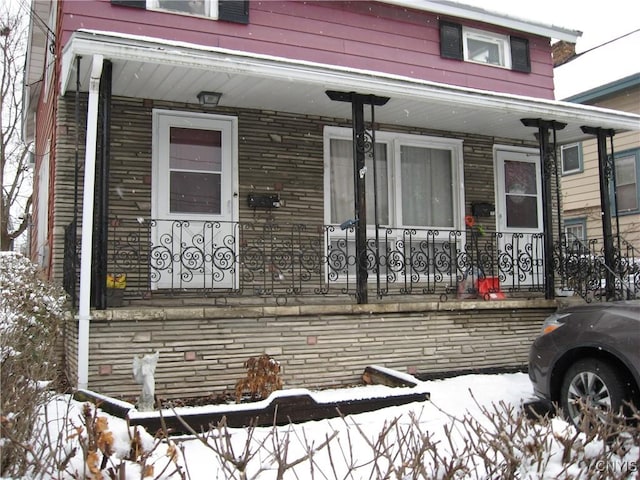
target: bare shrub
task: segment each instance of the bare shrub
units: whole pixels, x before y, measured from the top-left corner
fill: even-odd
[[[258,400],[268,397],[273,391],[281,389],[283,384],[280,375],[280,363],[266,354],[263,354],[258,357],[251,357],[243,364],[247,371],[246,378],[237,381],[235,390],[236,400],[239,404],[244,394],[248,394],[251,400]]]
[[[3,252],[0,256],[0,383],[2,387],[0,410],[1,429],[0,434],[0,476],[23,476],[30,457],[32,430],[39,405],[45,401],[48,393],[46,386],[42,381],[52,381],[56,379],[58,367],[55,356],[57,341],[60,335],[65,298],[61,289],[38,278],[36,267],[19,253]]]
[[[519,408],[501,402],[487,406],[477,404],[477,413],[466,412],[460,417],[447,414],[432,404],[406,415],[388,418],[377,432],[364,427],[360,417],[344,417],[321,427],[319,423],[266,427],[228,428],[225,420],[203,432],[197,432],[183,422],[191,436],[173,440],[161,431],[154,439],[145,431],[117,421],[112,424],[92,407],[75,405],[62,414],[63,422],[57,424],[52,415],[46,422],[49,439],[41,435],[42,444],[38,448],[47,455],[32,458],[32,472],[42,472],[34,478],[74,479],[87,478],[105,479],[136,478],[196,480],[204,477],[190,474],[197,469],[193,461],[206,468],[205,477],[244,480],[303,478],[308,479],[484,480],[489,479],[597,479],[630,480],[635,478],[640,454],[640,416],[634,411],[635,422],[616,415],[587,410],[586,414],[598,419],[587,431],[577,429],[560,418],[541,417],[532,420]],[[204,446],[194,457],[189,459],[190,445],[196,441]],[[43,446],[47,441],[52,447],[48,450]],[[434,424],[430,421],[437,416],[439,420]]]

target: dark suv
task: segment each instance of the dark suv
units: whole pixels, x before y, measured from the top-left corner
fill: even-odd
[[[547,318],[540,336],[534,342],[529,353],[529,373],[536,395],[561,407],[566,417],[577,426],[581,421],[581,405],[589,405],[607,411],[618,411],[627,402],[633,402],[636,407],[640,407],[640,300],[592,304],[582,304],[561,309]]]

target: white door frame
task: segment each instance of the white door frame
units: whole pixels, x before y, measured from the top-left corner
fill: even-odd
[[[544,271],[539,264],[527,265],[527,255],[532,255],[532,260],[537,261],[544,258],[543,249],[544,238],[541,243],[533,241],[534,235],[543,233],[544,223],[543,215],[541,163],[538,149],[532,148],[495,145],[494,150],[495,191],[496,209],[496,231],[502,234],[499,238],[499,247],[502,252],[508,242],[515,246],[514,251],[510,252],[513,256],[513,275],[506,278],[505,283],[512,286],[540,284],[544,281]],[[536,199],[537,223],[536,227],[508,227],[507,222],[507,213],[504,170],[504,164],[506,160],[530,163],[534,165],[536,180]],[[516,247],[531,243],[532,251],[525,251]],[[512,234],[525,234],[522,238],[513,236]]]
[[[234,227],[239,217],[238,178],[238,160],[237,117],[220,115],[158,109],[154,109],[152,114],[153,132],[152,165],[152,195],[151,216],[158,222],[152,231],[152,242],[157,245],[162,232],[163,223],[170,224],[170,220],[185,220],[193,222],[224,222],[226,235],[234,234]],[[169,145],[170,137],[168,131],[170,127],[195,128],[218,130],[222,132],[222,159],[221,202],[219,214],[170,213],[169,184]],[[194,283],[194,288],[206,287],[237,288],[239,280],[236,264],[236,271],[232,282],[226,281],[218,285],[210,283],[200,284]],[[177,285],[166,278],[152,285],[152,288],[175,288]],[[174,270],[173,275],[177,276],[178,272]],[[189,288],[184,285],[178,285],[182,288]]]

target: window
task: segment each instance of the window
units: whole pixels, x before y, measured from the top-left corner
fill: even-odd
[[[171,213],[196,213],[220,215],[221,211],[222,143],[221,131],[173,127],[170,130],[169,150],[169,197]]]
[[[111,0],[111,4],[120,6],[152,10],[157,10],[189,15],[204,16],[220,20],[237,23],[247,24],[249,19],[249,0]]]
[[[571,219],[565,219],[565,234],[569,245],[573,242],[586,242],[586,219],[582,218],[575,218]]]
[[[531,72],[531,66],[529,48],[529,43],[527,39],[499,34],[477,29],[468,28],[456,23],[440,21],[440,47],[441,57],[496,66],[522,72]]]
[[[376,224],[393,227],[408,227],[452,229],[460,228],[462,224],[462,141],[456,140],[381,132],[376,132],[376,163],[375,167],[377,190],[374,198],[374,166],[371,157],[366,160],[367,223],[371,226]],[[354,188],[353,151],[350,129],[327,127],[325,131],[325,198],[328,205],[326,223],[339,224],[354,218]],[[379,209],[377,223],[375,217],[375,201]]]
[[[574,143],[576,144],[564,145],[561,148],[562,175],[565,175],[582,172],[583,171],[581,143]]]
[[[640,149],[630,152],[624,152],[616,155],[615,160],[616,185],[615,200],[617,203],[617,211],[619,214],[628,213],[635,213],[640,211],[640,192],[639,188],[640,178]]]
[[[472,62],[481,63],[510,68],[510,58],[507,54],[508,42],[508,37],[472,29],[463,28],[463,44],[464,60]]]
[[[218,9],[217,0],[147,0],[147,8],[152,9],[169,10],[167,11],[217,18]]]
[[[585,217],[581,217],[579,218],[575,218],[565,219],[564,226],[566,247],[568,252],[573,255],[589,255],[589,246],[587,242],[587,221]]]
[[[331,189],[330,198],[330,223],[340,224],[347,220],[354,218],[354,190],[353,153],[352,140],[343,138],[330,138],[329,143]],[[383,143],[376,143],[376,174],[378,178],[377,187],[377,200],[374,196],[374,170],[372,158],[367,158],[365,163],[367,168],[366,189],[367,218],[371,224],[375,224],[375,202],[378,201],[378,223],[382,225],[389,225],[389,201],[387,155],[387,146]]]
[[[49,225],[48,218],[49,186],[50,170],[49,153],[45,153],[42,157],[38,172],[38,182],[37,225],[37,243],[36,247],[37,251],[39,265],[44,268],[48,265],[48,229]]]

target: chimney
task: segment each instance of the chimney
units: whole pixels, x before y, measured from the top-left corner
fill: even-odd
[[[552,54],[553,66],[556,67],[563,64],[568,62],[576,56],[575,47],[575,43],[571,43],[562,40],[557,42],[552,45]]]

